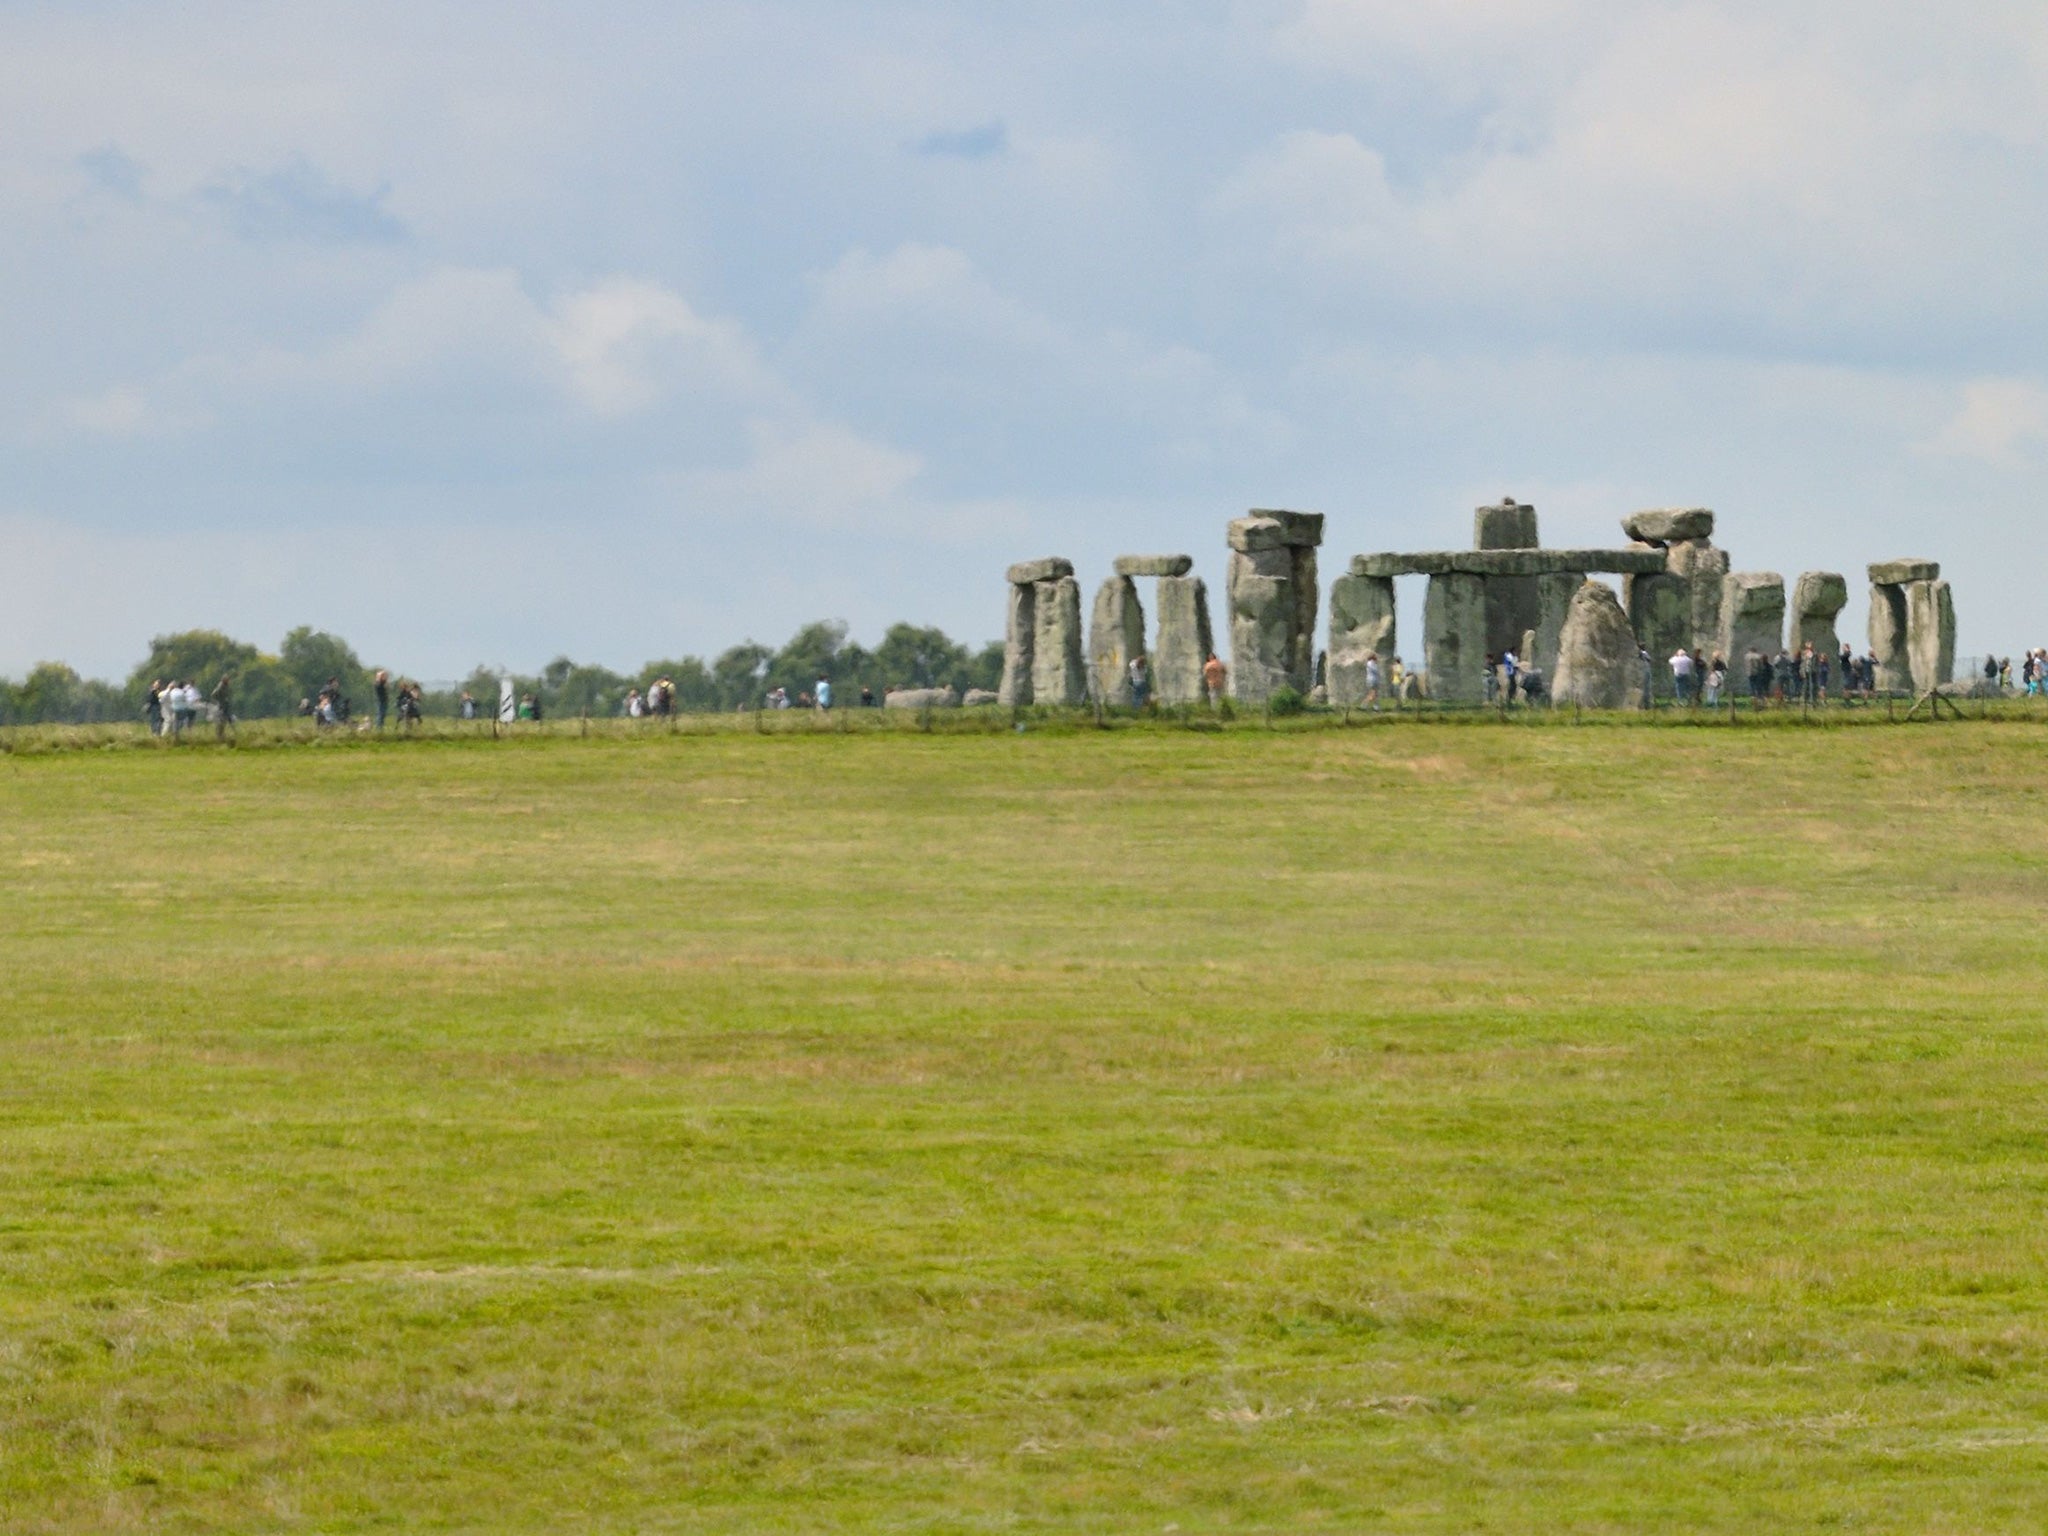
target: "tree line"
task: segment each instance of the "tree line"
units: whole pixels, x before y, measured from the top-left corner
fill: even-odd
[[[871,650],[850,639],[844,622],[820,621],[804,626],[778,650],[749,640],[707,660],[693,656],[653,661],[629,674],[559,656],[534,677],[480,665],[457,686],[423,696],[427,713],[455,714],[461,692],[470,692],[488,712],[495,709],[501,676],[511,675],[516,692],[536,694],[552,716],[619,714],[629,688],[644,691],[660,677],[671,680],[680,710],[719,711],[761,707],[768,691],[783,687],[792,699],[814,688],[818,676],[830,677],[839,701],[852,705],[865,687],[879,700],[889,689],[903,687],[996,688],[1003,664],[1000,641],[972,651],[935,628],[896,623]],[[299,714],[334,680],[359,713],[371,705],[373,670],[342,637],[302,626],[286,634],[274,654],[211,629],[156,636],[147,655],[122,682],[84,678],[63,662],[42,662],[19,680],[0,678],[0,725],[47,723],[83,724],[140,719],[151,682],[188,679],[208,691],[223,673],[234,678],[236,712],[247,719]],[[405,674],[387,667],[395,684]]]

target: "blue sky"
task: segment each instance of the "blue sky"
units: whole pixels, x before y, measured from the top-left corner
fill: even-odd
[[[1710,504],[1739,569],[1845,570],[1900,553],[1937,556],[1956,585],[1964,651],[2048,641],[2037,508],[2048,473],[2048,11],[2036,3],[1664,4],[1552,0],[1295,0],[972,7],[916,3],[227,5],[0,5],[0,673],[59,656],[94,674],[125,673],[157,631],[208,624],[270,646],[297,622],[340,630],[369,658],[434,678],[569,655],[624,666],[843,617],[865,638],[901,617],[980,641],[1000,633],[1004,563],[1058,552],[1096,579],[1118,552],[1187,551],[1218,581],[1225,520],[1256,504],[1327,512],[1327,568],[1359,551],[1465,544],[1473,505],[1509,492],[1537,504],[1552,542],[1607,542],[1635,507]]]

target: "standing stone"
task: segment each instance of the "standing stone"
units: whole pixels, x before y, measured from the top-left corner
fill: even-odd
[[[1233,696],[1243,702],[1259,704],[1284,685],[1306,697],[1312,687],[1315,658],[1314,631],[1318,600],[1315,548],[1321,541],[1323,520],[1320,514],[1257,510],[1228,524],[1228,541],[1232,551],[1227,586],[1232,651],[1231,682]]]
[[[999,702],[1006,706],[1030,705],[1033,701],[1036,612],[1036,585],[1031,583],[1012,583],[1009,588],[1003,672],[998,692]]]
[[[1198,576],[1184,575],[1160,578],[1157,585],[1158,631],[1152,670],[1157,700],[1166,705],[1203,703],[1207,691],[1201,670],[1214,649],[1205,583]]]
[[[1784,644],[1785,593],[1782,577],[1775,573],[1732,573],[1723,579],[1721,630],[1717,647],[1734,678],[1743,678],[1746,654],[1752,649],[1774,657]]]
[[[1867,634],[1871,653],[1876,658],[1875,687],[1884,692],[1910,692],[1913,680],[1908,644],[1908,611],[1904,586],[1892,583],[1879,583],[1871,587]]]
[[[1496,656],[1518,647],[1523,633],[1538,624],[1540,601],[1535,578],[1526,576],[1489,576],[1486,591],[1486,650]],[[1474,548],[1480,550],[1539,548],[1537,511],[1532,505],[1517,503],[1510,496],[1497,505],[1476,508],[1474,516]]]
[[[1087,700],[1087,682],[1083,648],[1080,590],[1077,580],[1069,575],[1036,584],[1036,612],[1033,693],[1036,704],[1079,706]]]
[[[1094,698],[1109,706],[1128,706],[1134,702],[1128,670],[1131,659],[1145,651],[1144,616],[1135,581],[1128,576],[1114,576],[1099,589],[1092,613],[1089,653]]]
[[[1367,654],[1378,659],[1383,691],[1388,683],[1396,644],[1395,590],[1392,578],[1345,575],[1332,582],[1327,677],[1329,701],[1335,707],[1354,707],[1365,702]]]
[[[1459,572],[1429,577],[1422,624],[1428,692],[1433,700],[1448,703],[1483,703],[1487,641],[1486,580],[1482,577]]]
[[[1709,660],[1721,643],[1721,608],[1724,595],[1724,582],[1730,568],[1729,553],[1701,539],[1674,542],[1667,548],[1667,571],[1687,585],[1689,608],[1689,647],[1699,652],[1703,661]]]
[[[1654,697],[1669,698],[1675,696],[1675,677],[1667,663],[1675,651],[1692,646],[1691,590],[1687,580],[1667,573],[1627,576],[1627,615],[1641,648],[1651,655],[1651,677]]]
[[[1839,657],[1841,645],[1837,630],[1837,617],[1847,601],[1848,589],[1846,578],[1838,573],[1807,572],[1801,574],[1794,586],[1791,603],[1791,626],[1790,647],[1795,655],[1809,642],[1817,654],[1834,660]]]
[[[1538,597],[1538,620],[1531,632],[1533,639],[1523,656],[1532,658],[1538,669],[1547,677],[1555,674],[1560,636],[1574,596],[1587,579],[1583,572],[1547,574],[1536,578]]]
[[[1954,681],[1955,621],[1950,585],[1945,579],[1911,581],[1904,586],[1906,613],[1906,643],[1913,690],[1922,693]]]
[[[1600,709],[1637,708],[1641,704],[1642,668],[1637,637],[1614,591],[1601,582],[1584,581],[1573,597],[1560,637],[1558,661],[1550,682],[1553,702]]]

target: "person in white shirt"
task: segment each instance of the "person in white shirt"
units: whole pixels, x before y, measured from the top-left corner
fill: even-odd
[[[1694,676],[1694,662],[1692,656],[1681,647],[1668,660],[1673,677],[1677,702],[1682,706],[1692,702],[1692,688]]]
[[[626,700],[626,714],[632,718],[641,718],[645,712],[644,702],[639,690],[635,687],[629,690]]]
[[[1380,665],[1376,652],[1368,652],[1365,662],[1365,702],[1370,709],[1377,710],[1379,706],[1379,694],[1381,679]]]

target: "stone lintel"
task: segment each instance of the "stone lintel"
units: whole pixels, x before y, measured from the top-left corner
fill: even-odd
[[[1280,534],[1277,540],[1278,545],[1300,547],[1317,547],[1323,542],[1324,514],[1277,509],[1251,509],[1243,521],[1268,521],[1279,525]],[[1233,540],[1232,547],[1238,547]]]
[[[1129,577],[1176,577],[1190,574],[1193,564],[1192,557],[1187,555],[1126,555],[1116,558],[1113,568],[1115,575]]]
[[[1351,575],[1376,577],[1460,574],[1507,577],[1596,572],[1631,575],[1657,574],[1666,570],[1666,555],[1662,549],[1557,550],[1547,549],[1495,549],[1483,550],[1359,555],[1350,562]]]
[[[1027,585],[1042,581],[1071,576],[1074,569],[1070,561],[1056,556],[1043,559],[1013,564],[1007,570],[1007,580],[1014,585]]]
[[[1868,566],[1869,581],[1874,586],[1902,585],[1918,581],[1931,581],[1939,578],[1940,567],[1937,561],[1910,558],[1873,563]]]

